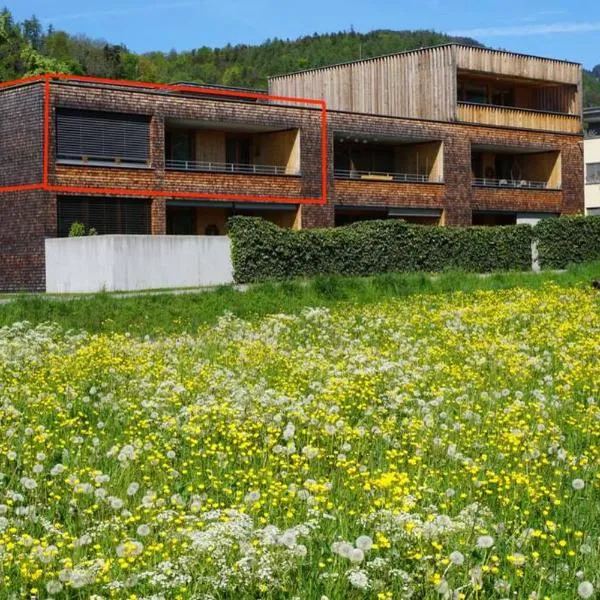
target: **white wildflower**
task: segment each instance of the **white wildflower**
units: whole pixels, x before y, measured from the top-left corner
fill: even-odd
[[[444,578],[436,585],[435,589],[437,593],[441,595],[445,595],[449,592],[449,587],[447,582]]]
[[[486,549],[492,547],[494,544],[494,540],[492,536],[487,535],[483,535],[479,537],[478,538],[476,544],[477,548]]]
[[[372,548],[373,544],[372,538],[366,535],[362,535],[357,538],[355,543],[356,547],[364,551],[368,551]]]
[[[364,551],[359,548],[352,548],[349,553],[348,557],[351,562],[356,564],[361,563],[364,559]]]
[[[248,504],[252,504],[257,502],[260,498],[260,492],[256,491],[251,491],[246,494],[244,498],[244,502]]]
[[[464,555],[461,552],[457,551],[453,551],[450,555],[449,557],[451,562],[455,565],[459,566],[463,564],[465,559]]]
[[[592,597],[594,593],[594,588],[591,582],[587,581],[582,581],[578,586],[577,590],[579,597],[586,599]]]
[[[46,591],[51,595],[57,594],[61,592],[63,588],[63,586],[61,582],[56,580],[50,580],[46,585]]]
[[[37,482],[34,480],[30,478],[26,477],[22,477],[20,480],[21,485],[26,489],[29,490],[33,490],[37,488]]]
[[[352,587],[362,590],[368,589],[370,585],[369,578],[366,572],[361,570],[352,570],[348,575],[348,580]]]
[[[295,427],[292,422],[288,422],[282,434],[283,439],[287,440],[286,441],[291,439],[294,435],[295,431]]]

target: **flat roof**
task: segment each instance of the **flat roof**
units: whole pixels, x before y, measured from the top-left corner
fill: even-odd
[[[426,52],[435,49],[447,47],[454,47],[476,49],[489,52],[505,54],[541,60],[544,60],[581,66],[581,63],[548,57],[539,56],[505,50],[492,49],[484,46],[472,45],[454,42],[402,51],[394,52],[377,56],[326,65],[297,71],[289,73],[283,73],[267,77],[270,80],[295,75],[322,70],[330,68],[368,62],[384,58],[420,52]]]

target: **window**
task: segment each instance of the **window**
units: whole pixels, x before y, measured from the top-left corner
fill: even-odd
[[[514,90],[510,89],[500,89],[492,88],[492,104],[497,106],[501,106],[514,107]]]
[[[465,102],[483,104],[489,104],[488,95],[488,90],[487,85],[473,82],[458,82],[458,99]]]
[[[600,163],[588,163],[586,166],[586,183],[591,184],[600,183]]]
[[[71,226],[73,222],[80,222],[91,228],[95,228],[99,234],[150,234],[150,201],[137,199],[106,198],[84,197],[59,197],[57,201],[58,215],[58,237],[67,237]]]
[[[174,166],[180,165],[189,161],[193,162],[195,159],[195,135],[193,131],[189,130],[168,130],[165,137],[166,159]]]
[[[237,165],[251,165],[251,139],[247,136],[240,136],[228,135],[226,138],[226,163]]]
[[[150,116],[59,108],[56,115],[56,146],[57,160],[63,162],[108,164],[145,165],[149,164],[150,140]]]

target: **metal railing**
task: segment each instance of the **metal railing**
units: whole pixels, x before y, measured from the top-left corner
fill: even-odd
[[[541,181],[521,180],[505,179],[483,178],[473,178],[472,185],[478,187],[489,187],[512,188],[542,189],[546,189],[548,187],[547,182]]]
[[[239,174],[282,175],[297,175],[300,173],[287,173],[285,166],[234,163],[227,163],[206,161],[165,160],[166,169],[199,172],[238,173]]]
[[[346,170],[336,169],[334,172],[334,177],[340,179],[364,180],[371,181],[385,181],[402,182],[425,183],[433,181],[426,175],[419,174],[397,173],[372,171]]]

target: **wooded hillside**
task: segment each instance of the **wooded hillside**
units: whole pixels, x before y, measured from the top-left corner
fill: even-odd
[[[59,72],[148,81],[166,82],[183,81],[260,88],[265,88],[268,76],[395,52],[446,43],[454,41],[471,45],[484,46],[472,38],[458,38],[431,31],[402,31],[378,30],[363,34],[354,31],[311,35],[294,40],[270,39],[259,45],[228,45],[222,48],[201,47],[190,51],[153,52],[135,55],[122,44],[115,44],[48,28],[44,31],[39,20],[33,17],[20,23],[15,22],[7,8],[0,13],[0,80],[9,80],[32,74]],[[600,64],[591,71],[584,74],[584,102],[586,106],[600,105]]]

